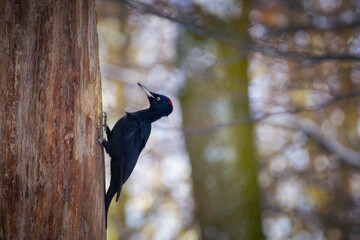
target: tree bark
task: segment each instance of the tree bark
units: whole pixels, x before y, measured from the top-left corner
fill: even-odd
[[[95,1],[80,0],[76,1],[26,0],[28,1],[0,1],[0,34],[1,38],[0,51],[0,188],[0,239],[105,239],[104,200],[104,165],[101,147],[97,145],[98,129],[101,125],[102,107],[96,24]]]

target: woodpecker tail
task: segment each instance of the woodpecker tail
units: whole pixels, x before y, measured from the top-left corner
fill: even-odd
[[[116,201],[118,201],[120,194],[122,186],[123,185],[118,183],[120,183],[119,179],[111,179],[110,185],[106,194],[105,199],[105,203],[106,225],[107,227],[107,220],[109,207],[112,200],[116,192],[117,194]]]
[[[122,186],[122,182],[121,180],[123,175],[123,171],[124,167],[123,166],[123,162],[121,158],[112,158],[111,161],[110,171],[111,173],[111,178],[110,185],[106,194],[105,199],[106,224],[107,227],[107,219],[109,207],[112,200],[116,192],[117,193],[116,200],[117,202],[118,200],[121,192]]]

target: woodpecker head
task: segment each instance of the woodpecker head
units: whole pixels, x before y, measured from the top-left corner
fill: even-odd
[[[147,96],[150,104],[150,106],[149,110],[155,114],[161,115],[160,116],[160,117],[167,116],[173,111],[173,105],[171,100],[167,97],[163,95],[158,94],[150,91],[144,86],[142,84],[138,83],[139,87],[140,86]]]

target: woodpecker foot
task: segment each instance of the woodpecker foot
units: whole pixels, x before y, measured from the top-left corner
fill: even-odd
[[[105,140],[104,138],[99,138],[98,141],[100,145],[104,145],[102,144],[106,141]]]
[[[103,137],[103,133],[104,131],[102,127],[97,129],[100,131],[100,139],[99,137],[98,141],[102,146],[102,144],[105,140]]]

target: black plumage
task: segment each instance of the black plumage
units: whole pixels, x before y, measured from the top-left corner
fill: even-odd
[[[171,100],[166,96],[154,93],[145,88],[144,86],[139,83],[137,84],[143,89],[147,96],[150,104],[150,108],[131,113],[126,112],[126,115],[121,118],[115,125],[111,131],[105,122],[105,130],[107,135],[108,141],[107,141],[101,137],[99,141],[104,147],[106,151],[111,157],[111,178],[110,185],[106,194],[105,202],[106,222],[107,220],[108,210],[113,197],[117,192],[116,201],[118,201],[121,191],[122,186],[127,180],[131,174],[137,162],[138,157],[145,146],[149,137],[151,130],[151,123],[156,121],[162,117],[167,116],[172,112],[173,108]]]

